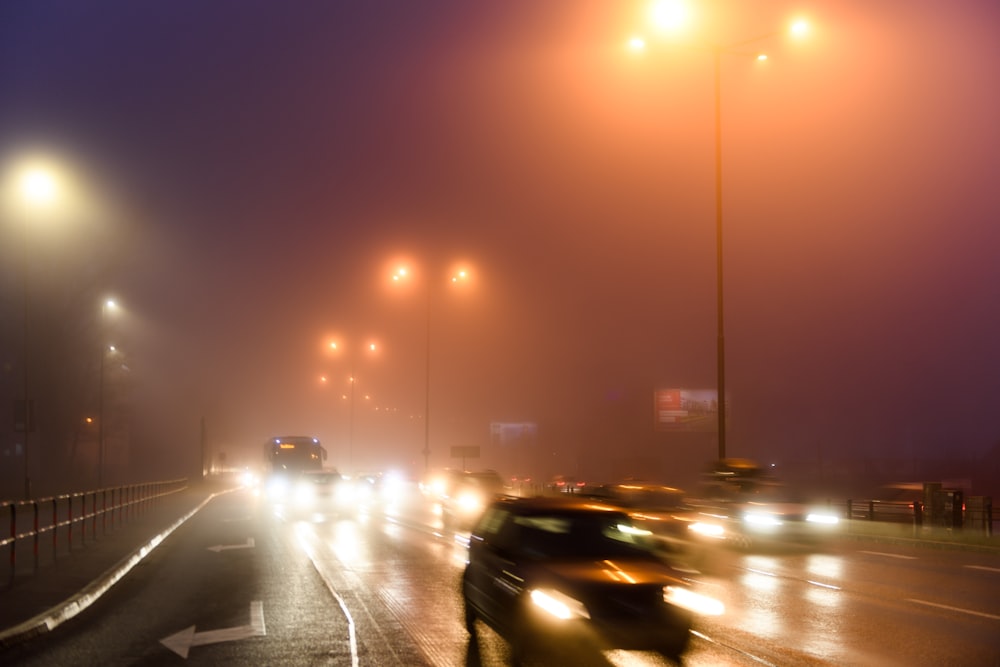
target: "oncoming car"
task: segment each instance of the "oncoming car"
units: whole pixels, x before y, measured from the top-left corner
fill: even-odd
[[[504,491],[503,480],[497,472],[492,470],[474,471],[463,471],[453,470],[448,472],[440,498],[442,517],[445,527],[460,530],[469,530],[480,517],[489,503],[498,496],[503,495]]]
[[[574,498],[504,498],[492,502],[472,532],[468,562],[462,580],[466,628],[473,634],[476,619],[480,619],[510,641],[516,660],[544,644],[598,650],[605,648],[657,650],[670,657],[678,657],[687,647],[694,614],[717,615],[724,611],[721,602],[695,592],[676,570],[655,554],[648,532],[634,527],[627,514],[610,506]]]

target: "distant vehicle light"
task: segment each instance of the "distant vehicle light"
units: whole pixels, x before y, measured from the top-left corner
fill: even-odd
[[[577,618],[589,619],[590,615],[583,603],[558,591],[549,589],[536,589],[531,591],[530,598],[535,605],[549,614],[559,619],[566,620]]]
[[[835,515],[827,513],[814,513],[816,512],[807,514],[806,520],[807,522],[831,525],[835,525],[839,523],[839,518]]]
[[[668,586],[664,588],[664,601],[668,603],[688,610],[701,615],[712,616],[722,615],[725,611],[725,605],[720,601],[714,598],[700,594],[682,587]]]

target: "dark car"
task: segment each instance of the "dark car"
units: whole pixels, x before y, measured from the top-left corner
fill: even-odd
[[[549,645],[583,647],[587,650],[610,648],[657,650],[670,657],[678,656],[687,648],[693,613],[718,614],[723,606],[719,602],[694,592],[671,565],[656,554],[647,531],[636,528],[625,511],[583,499],[561,497],[500,499],[491,503],[471,533],[469,559],[462,581],[466,627],[472,634],[478,617],[510,641],[516,659],[542,645],[541,638]]]

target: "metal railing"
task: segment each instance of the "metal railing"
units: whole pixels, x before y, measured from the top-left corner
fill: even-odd
[[[7,586],[12,585],[17,575],[36,573],[44,565],[55,562],[61,557],[94,542],[131,520],[145,513],[159,498],[182,490],[188,486],[187,478],[120,486],[30,500],[0,502],[0,536],[0,553],[6,547],[8,568]]]
[[[968,533],[978,533],[990,538],[994,533],[994,516],[991,497],[973,496],[958,502],[951,508],[931,508],[919,501],[849,500],[839,502],[833,501],[828,502],[831,507],[841,507],[841,515],[848,520],[902,524],[910,524],[916,528],[925,527],[937,527],[962,530]]]

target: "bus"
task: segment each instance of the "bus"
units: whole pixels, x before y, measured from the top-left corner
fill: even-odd
[[[269,475],[276,474],[296,474],[308,471],[319,471],[323,469],[323,462],[327,457],[327,452],[322,446],[318,438],[306,436],[284,436],[271,438],[264,444],[264,453],[265,473]]]

